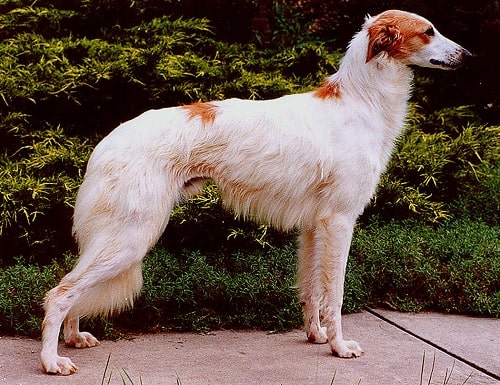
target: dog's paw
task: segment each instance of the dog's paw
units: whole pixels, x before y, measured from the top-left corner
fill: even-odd
[[[327,333],[327,329],[326,327],[322,327],[315,331],[310,330],[307,334],[307,338],[308,342],[318,344],[323,344],[327,342],[328,340]]]
[[[331,343],[332,354],[339,357],[346,358],[351,358],[360,357],[364,352],[360,345],[355,341],[342,341],[338,342]]]
[[[80,332],[71,336],[66,340],[65,341],[66,345],[71,346],[77,348],[85,348],[97,346],[101,343],[93,336],[93,335],[87,332]]]
[[[64,375],[70,375],[75,373],[78,369],[76,365],[67,357],[56,356],[54,359],[42,359],[42,366],[45,372],[49,374]]]

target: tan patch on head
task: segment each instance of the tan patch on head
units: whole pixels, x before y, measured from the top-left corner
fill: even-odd
[[[331,81],[325,80],[323,84],[317,89],[313,92],[313,96],[321,99],[325,99],[332,98],[332,99],[339,98],[341,97],[340,86],[337,82],[333,82]]]
[[[215,104],[208,102],[206,103],[195,103],[187,105],[180,107],[187,111],[189,120],[196,118],[199,118],[203,124],[210,124],[214,123],[217,114],[218,108]]]
[[[374,18],[376,19],[368,29],[369,42],[366,63],[381,52],[384,51],[391,57],[402,60],[409,57],[412,53],[416,52],[424,46],[429,43],[431,37],[426,33],[432,26],[429,22],[424,19],[410,13],[394,10],[390,10],[382,13]]]

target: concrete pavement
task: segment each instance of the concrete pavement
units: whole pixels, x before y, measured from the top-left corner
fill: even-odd
[[[431,313],[408,314],[381,310],[344,315],[344,334],[346,339],[356,339],[365,350],[365,355],[356,359],[342,359],[332,356],[327,345],[313,345],[305,342],[305,333],[298,330],[285,333],[268,333],[261,331],[217,331],[206,334],[184,333],[170,333],[139,335],[130,340],[104,341],[99,347],[81,350],[60,346],[60,353],[71,357],[79,368],[77,374],[67,377],[49,376],[42,373],[39,362],[40,341],[21,338],[0,337],[0,385],[105,384],[183,385],[234,384],[248,385],[257,384],[379,385],[457,384],[480,385],[500,384],[500,320]],[[111,360],[105,374],[108,356]]]

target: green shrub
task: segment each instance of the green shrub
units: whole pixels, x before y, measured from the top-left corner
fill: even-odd
[[[368,305],[377,306],[388,306],[402,310],[434,310],[500,317],[500,229],[481,223],[463,220],[441,224],[434,228],[415,222],[374,223],[356,229],[347,270],[343,312],[357,311]],[[98,319],[84,321],[84,328],[90,328],[100,336],[115,337],[123,330],[160,330],[172,328],[182,330],[204,330],[212,328],[238,328],[257,327],[269,330],[281,330],[302,326],[302,319],[295,281],[296,259],[295,247],[293,243],[279,248],[266,248],[250,252],[239,250],[204,253],[188,250],[172,253],[156,247],[144,261],[144,288],[133,309],[104,322]],[[45,292],[53,287],[74,262],[74,257],[67,257],[62,264],[53,264],[42,267],[18,261],[15,265],[0,269],[0,333],[38,335],[43,315],[41,306]]]
[[[105,35],[107,40],[68,36],[56,38],[26,31],[11,36],[0,44],[0,119],[0,137],[7,146],[0,158],[2,173],[0,210],[4,214],[0,223],[0,233],[6,236],[0,242],[6,246],[5,263],[10,263],[13,255],[23,254],[28,257],[47,255],[40,260],[47,263],[52,255],[61,255],[71,243],[70,230],[71,206],[93,144],[121,121],[128,119],[149,108],[182,104],[201,99],[219,99],[232,96],[247,98],[267,98],[303,90],[320,81],[338,60],[338,54],[328,54],[319,42],[313,42],[281,51],[258,51],[255,46],[222,43],[213,39],[207,20],[171,20],[166,16],[145,21],[127,28],[111,29]],[[18,22],[18,15],[30,15],[30,23],[51,10],[14,9],[6,22]],[[315,61],[315,70],[302,80],[297,77],[305,62]],[[56,234],[64,234],[65,240],[58,239]],[[63,218],[57,222],[48,218]]]
[[[210,254],[188,251],[174,255],[159,249],[154,250],[146,257],[144,265],[144,285],[141,297],[137,300],[134,308],[108,321],[99,319],[83,320],[83,328],[89,327],[100,336],[116,337],[121,329],[151,330],[169,328],[184,330],[205,330],[211,328],[234,328],[257,327],[272,330],[281,330],[300,326],[302,317],[295,287],[295,251],[291,246],[280,249],[270,249],[250,254],[236,252],[232,255]],[[0,333],[13,333],[29,335],[39,335],[43,314],[42,304],[45,293],[53,287],[74,262],[74,258],[68,256],[62,265],[54,264],[41,267],[37,265],[27,266],[20,261],[13,265],[0,270]]]
[[[362,278],[369,291],[369,301],[377,305],[388,303],[401,310],[417,310],[430,309],[443,311],[500,316],[500,227],[492,227],[480,222],[461,220],[454,222],[448,222],[434,228],[420,223],[404,222],[393,222],[386,224],[375,223],[358,231],[354,239],[351,252],[353,258],[360,267]]]
[[[150,324],[176,325],[177,327],[194,329],[220,327],[258,327],[270,329],[281,329],[295,327],[301,318],[295,286],[295,251],[288,247],[280,250],[272,249],[252,254],[237,252],[228,256],[218,254],[202,255],[198,252],[190,252],[174,257],[158,249],[148,255],[144,268],[146,279],[142,297],[137,307],[138,312],[146,312]]]
[[[46,291],[57,283],[57,279],[52,266],[46,266],[42,268],[34,265],[28,266],[19,263],[4,269],[0,269],[0,333],[11,333],[37,336],[40,330],[43,313],[43,299]]]
[[[91,150],[90,144],[79,138],[66,136],[61,129],[48,129],[43,131],[33,131],[23,136],[27,143],[11,156],[0,155],[0,227],[1,245],[5,247],[3,257],[8,258],[10,253],[22,242],[36,250],[53,248],[52,243],[57,241],[61,235],[68,240],[70,235],[70,217],[61,218],[59,212],[67,213],[72,206],[74,197],[81,180],[82,173]],[[49,254],[36,258],[40,262],[50,262],[53,256]],[[69,242],[62,242],[62,246],[66,246]]]
[[[407,218],[411,217],[432,222],[464,215],[464,211],[457,207],[456,200],[460,198],[463,203],[469,199],[478,202],[477,190],[494,192],[488,186],[493,183],[498,172],[500,153],[500,127],[483,125],[470,122],[474,117],[471,111],[464,107],[436,111],[430,116],[422,114],[415,105],[410,113],[408,128],[404,133],[389,164],[387,171],[382,177],[371,213],[375,211],[385,217]],[[483,218],[485,213],[482,209],[469,212],[470,216],[498,224],[498,212],[493,204],[489,218]],[[490,205],[490,200],[483,195],[483,205]]]
[[[163,14],[175,4],[154,5],[150,0],[137,2],[67,2],[64,6],[45,2],[2,2],[0,20],[0,137],[5,147],[0,155],[0,213],[1,247],[5,250],[3,264],[11,263],[16,254],[46,263],[73,247],[70,235],[71,206],[92,146],[119,123],[148,109],[187,103],[194,101],[235,97],[261,99],[308,90],[319,84],[326,75],[335,71],[341,55],[338,51],[329,52],[326,45],[301,33],[299,24],[286,33],[291,40],[281,40],[279,46],[260,49],[251,44],[231,44],[218,40],[207,19],[173,19]],[[431,222],[464,215],[481,218],[491,224],[498,223],[498,202],[487,197],[498,173],[494,159],[498,154],[498,128],[483,126],[470,110],[464,107],[425,111],[416,106],[411,111],[408,130],[403,137],[368,214],[376,213],[385,218],[416,218]],[[210,225],[221,227],[216,238],[246,245],[248,240],[263,244],[276,241],[278,246],[289,239],[262,227],[235,221],[231,214],[223,214],[220,204],[204,206],[203,200],[214,193],[207,190],[204,196],[190,203],[189,218],[174,218],[171,234],[183,233],[177,221],[188,227]],[[281,18],[287,18],[285,10],[276,9]],[[215,220],[223,216],[225,225]],[[279,22],[275,28],[285,28]]]

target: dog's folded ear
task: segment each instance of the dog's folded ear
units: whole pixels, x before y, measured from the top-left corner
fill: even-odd
[[[402,37],[401,36],[400,31],[397,26],[393,25],[389,25],[380,23],[375,23],[368,29],[369,39],[367,54],[366,59],[366,63],[383,51],[388,52],[396,50],[400,46]]]

